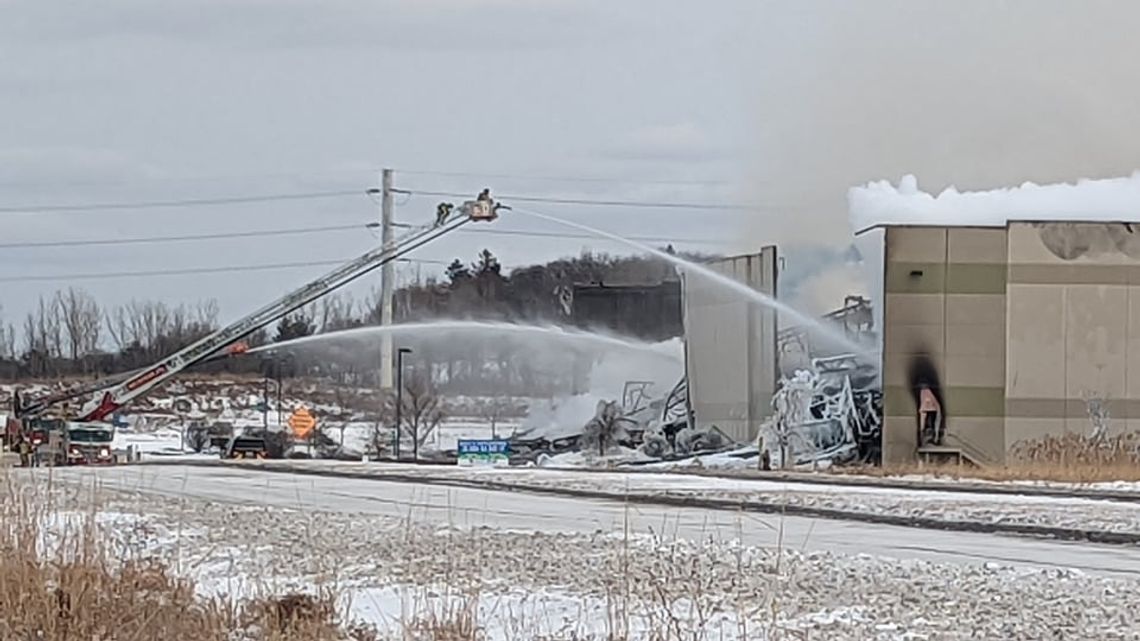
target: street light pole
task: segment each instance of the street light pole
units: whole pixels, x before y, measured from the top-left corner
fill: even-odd
[[[405,354],[413,352],[410,348],[404,348],[402,347],[397,350],[396,385],[396,403],[395,418],[396,422],[395,443],[395,458],[397,462],[400,460],[400,445],[402,412],[403,372],[403,358]]]
[[[268,386],[269,380],[268,376],[263,376],[263,419],[263,429],[268,431],[268,413],[269,409],[268,404]]]
[[[282,391],[281,361],[279,356],[274,359],[274,370],[277,388],[277,405],[278,423],[282,424],[283,420]]]

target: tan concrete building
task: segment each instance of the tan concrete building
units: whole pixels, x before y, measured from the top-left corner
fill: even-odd
[[[941,450],[952,450],[983,463],[1000,463],[1017,443],[1067,431],[1088,432],[1093,428],[1088,411],[1099,403],[1107,408],[1110,432],[1140,429],[1140,227],[1121,223],[1010,222],[1006,227],[885,227],[883,301],[884,462],[914,461],[919,450],[916,386],[927,384],[936,389],[945,417]]]

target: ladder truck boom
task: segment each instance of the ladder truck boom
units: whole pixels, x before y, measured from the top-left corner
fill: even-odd
[[[150,368],[142,368],[115,374],[86,384],[72,387],[43,397],[25,405],[18,391],[13,395],[14,413],[17,417],[25,417],[38,414],[46,408],[78,398],[91,395],[104,390],[137,374],[141,373]],[[248,348],[239,343],[231,346],[198,363],[207,363],[241,353]]]
[[[259,329],[275,322],[303,306],[416,249],[473,221],[490,221],[496,219],[499,208],[506,208],[490,200],[485,191],[477,200],[465,202],[459,209],[457,218],[438,217],[433,225],[415,228],[386,246],[371,250],[311,282],[150,366],[134,372],[126,378],[103,383],[97,390],[89,386],[80,391],[99,395],[81,411],[80,421],[101,421],[125,404],[157,387],[188,367],[212,357],[227,346]],[[34,416],[52,405],[80,395],[75,390],[49,396],[14,409],[17,417]]]

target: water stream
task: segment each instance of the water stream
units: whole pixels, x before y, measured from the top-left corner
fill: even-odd
[[[669,262],[686,272],[697,274],[717,284],[741,295],[755,303],[773,310],[791,319],[839,346],[844,350],[859,354],[875,353],[874,349],[851,340],[842,332],[829,326],[820,320],[797,310],[780,301],[741,282],[719,273],[707,267],[609,232],[571,221],[531,210],[516,209],[512,212],[552,222],[616,241]]]
[[[409,323],[386,326],[368,326],[312,335],[286,341],[269,344],[252,349],[248,353],[293,349],[315,343],[336,342],[375,338],[385,334],[401,334],[420,335],[432,333],[489,333],[497,336],[542,339],[544,343],[555,342],[564,342],[592,348],[598,351],[613,350],[624,350],[638,352],[672,363],[677,363],[683,360],[682,354],[667,343],[648,343],[610,335],[551,325],[531,325],[502,322],[492,322],[457,320],[444,320],[418,323]]]

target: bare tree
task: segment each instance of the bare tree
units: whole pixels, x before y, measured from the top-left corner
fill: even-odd
[[[16,331],[14,326],[9,322],[0,327],[0,354],[3,358],[14,359],[16,356]]]
[[[392,432],[382,421],[377,421],[371,428],[369,433],[368,450],[367,455],[378,458],[391,449],[392,441]]]
[[[131,343],[131,338],[129,335],[129,328],[125,318],[124,306],[120,305],[113,309],[108,309],[104,310],[104,320],[105,328],[113,343],[116,351],[121,352]]]
[[[382,396],[376,399],[379,404],[379,410],[375,416],[375,421],[369,431],[367,447],[370,455],[378,458],[391,449],[393,442],[393,432],[389,426],[392,424],[391,413],[395,405],[391,396]]]
[[[67,346],[67,355],[73,363],[78,363],[80,359],[96,351],[101,337],[101,314],[99,306],[95,299],[85,291],[70,287],[66,292],[56,292],[55,304],[62,319],[62,323]]]
[[[9,322],[3,322],[3,308],[0,304],[0,359],[12,359],[16,357],[16,334],[14,326]]]
[[[442,400],[436,391],[429,377],[425,374],[416,374],[405,380],[401,401],[400,413],[402,426],[407,428],[416,442],[421,446],[432,435],[445,416]],[[392,397],[391,404],[394,412],[396,399]]]
[[[479,410],[481,417],[485,419],[490,423],[492,436],[493,439],[498,438],[497,431],[497,424],[501,419],[510,416],[516,405],[509,398],[499,397],[494,397],[483,401],[479,405]]]
[[[133,300],[126,304],[120,305],[107,314],[106,322],[108,333],[120,351],[133,347],[141,350],[148,356],[152,356],[159,343],[160,338],[170,334],[172,322],[170,309],[163,303],[158,301],[143,301]]]
[[[216,299],[210,299],[200,300],[195,306],[193,312],[193,321],[202,328],[216,328],[218,324],[219,306]]]
[[[381,289],[373,286],[360,304],[360,310],[363,322],[369,325],[376,325],[380,323],[381,317],[382,302]]]
[[[35,309],[27,315],[25,322],[25,339],[28,349],[39,350],[52,357],[60,357],[63,352],[62,348],[63,342],[61,330],[60,314],[54,300],[46,300],[41,296]]]
[[[54,300],[48,301],[41,296],[35,309],[25,316],[23,327],[25,354],[33,377],[59,373],[57,363],[62,355],[62,335],[59,309]]]
[[[321,333],[346,329],[356,325],[357,321],[354,315],[357,307],[356,302],[348,292],[335,292],[321,298],[313,305],[315,308],[313,316],[317,332]]]

